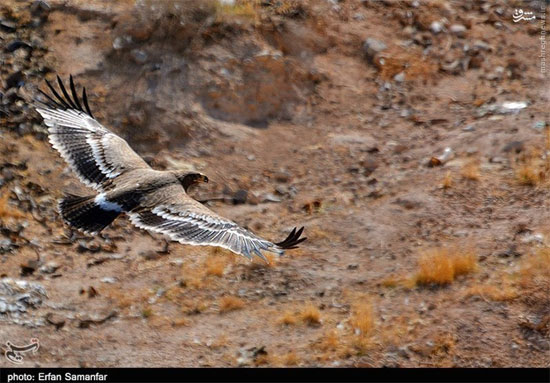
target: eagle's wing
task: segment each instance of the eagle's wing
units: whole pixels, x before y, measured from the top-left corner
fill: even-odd
[[[195,245],[207,245],[223,247],[251,259],[253,253],[266,260],[261,251],[268,251],[282,254],[284,249],[296,248],[298,244],[307,238],[299,238],[304,228],[298,230],[294,229],[284,241],[277,243],[273,243],[257,236],[233,222],[218,215],[187,195],[181,185],[172,184],[152,192],[141,202],[140,206],[129,213],[130,219],[133,224],[140,228],[164,234],[181,243]]]
[[[35,109],[40,113],[48,127],[49,139],[52,145],[68,163],[83,183],[101,192],[106,181],[115,178],[126,170],[140,168],[149,168],[149,166],[138,154],[134,152],[125,140],[111,132],[95,120],[88,105],[86,93],[84,87],[82,93],[82,104],[78,97],[71,75],[70,82],[71,98],[59,77],[57,78],[62,95],[61,96],[47,80],[45,80],[52,93],[51,95],[39,90],[47,99],[44,108],[40,107]]]

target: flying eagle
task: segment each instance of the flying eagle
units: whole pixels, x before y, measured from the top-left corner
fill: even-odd
[[[154,170],[129,146],[127,142],[104,127],[95,119],[89,107],[85,87],[80,100],[71,75],[70,77],[70,95],[58,75],[59,92],[46,79],[51,95],[39,89],[47,100],[40,101],[46,107],[36,107],[48,128],[50,143],[61,155],[84,184],[96,190],[96,194],[85,196],[68,195],[61,199],[59,205],[61,216],[69,225],[89,234],[97,234],[111,223],[123,212],[127,214],[131,222],[139,228],[168,235],[172,239],[184,244],[220,246],[251,259],[253,253],[265,260],[262,250],[281,254],[287,249],[293,249],[307,238],[300,238],[303,228],[294,228],[284,241],[273,243],[261,238],[231,221],[218,215],[188,195],[187,191],[191,186],[209,180],[205,175],[178,170],[168,171]]]

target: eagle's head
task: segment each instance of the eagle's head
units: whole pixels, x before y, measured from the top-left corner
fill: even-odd
[[[192,186],[202,182],[207,183],[208,183],[208,177],[202,174],[198,173],[182,173],[177,176],[177,177],[180,182],[184,188],[185,192],[186,191]]]

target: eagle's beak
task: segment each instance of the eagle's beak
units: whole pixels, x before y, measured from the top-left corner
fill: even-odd
[[[208,177],[203,175],[201,180],[205,183],[208,183],[209,181]]]

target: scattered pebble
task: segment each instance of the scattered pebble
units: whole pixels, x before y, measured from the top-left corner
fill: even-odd
[[[237,205],[239,204],[243,204],[247,202],[248,194],[248,192],[247,191],[243,189],[238,189],[234,194],[232,200],[233,204]]]
[[[435,34],[437,34],[443,31],[443,27],[444,28],[442,23],[438,21],[433,21],[430,25],[430,30]]]
[[[449,27],[450,32],[458,36],[459,37],[464,37],[467,30],[467,29],[464,25],[458,24],[454,24]]]
[[[365,54],[368,60],[372,62],[377,54],[387,49],[387,47],[385,43],[379,40],[372,38],[368,37],[363,44],[363,51]]]

